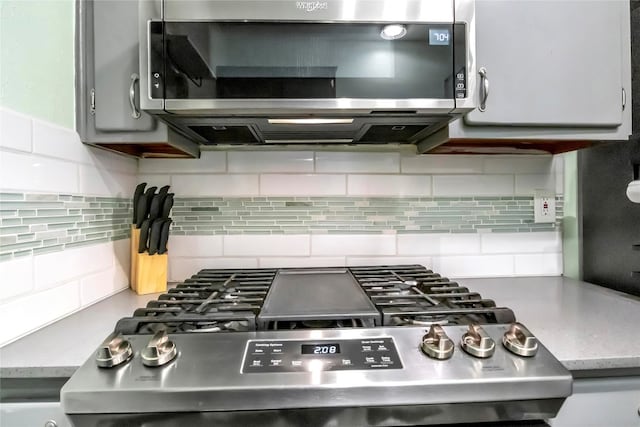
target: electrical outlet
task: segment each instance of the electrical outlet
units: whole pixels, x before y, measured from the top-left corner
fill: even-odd
[[[556,223],[556,212],[555,193],[545,190],[536,190],[534,198],[534,223]]]

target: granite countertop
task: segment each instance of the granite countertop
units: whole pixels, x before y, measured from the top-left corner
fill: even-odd
[[[483,297],[493,299],[498,305],[511,308],[519,321],[525,324],[558,359],[571,371],[616,370],[640,370],[640,341],[636,327],[640,324],[640,298],[634,297],[590,284],[561,277],[530,277],[521,278],[459,279],[458,283],[480,293]],[[118,319],[132,314],[134,309],[146,305],[147,301],[157,298],[157,294],[139,296],[130,290],[126,290],[25,337],[0,349],[0,377],[68,377],[91,355],[102,341],[113,329]]]

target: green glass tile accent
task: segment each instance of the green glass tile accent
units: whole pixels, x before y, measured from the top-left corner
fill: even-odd
[[[60,244],[61,245],[57,245],[40,248],[33,249],[33,255],[38,255],[55,252],[60,251],[64,249],[64,245]]]
[[[10,226],[21,225],[22,223],[22,218],[2,218],[4,219],[0,219],[0,224],[2,227],[6,226]]]

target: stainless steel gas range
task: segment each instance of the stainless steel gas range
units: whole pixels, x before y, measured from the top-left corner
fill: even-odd
[[[511,422],[531,426],[555,416],[572,389],[572,376],[523,324],[517,323],[513,312],[417,264],[369,267],[292,269],[203,270],[117,323],[115,330],[61,390],[61,400],[65,411],[76,426],[213,426],[384,426]]]

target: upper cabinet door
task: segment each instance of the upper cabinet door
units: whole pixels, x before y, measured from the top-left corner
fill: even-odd
[[[138,23],[138,1],[93,1],[93,39],[95,99],[95,127],[97,131],[148,131],[157,127],[155,120],[147,114],[139,111],[139,80],[135,79],[139,72]]]
[[[476,109],[467,115],[464,122],[471,125],[532,126],[563,127],[617,127],[623,122],[623,85],[622,81],[623,35],[628,22],[623,22],[623,7],[629,7],[628,2],[603,0],[508,0],[477,0],[476,5],[477,61],[478,72],[484,67],[488,84],[485,110]]]

